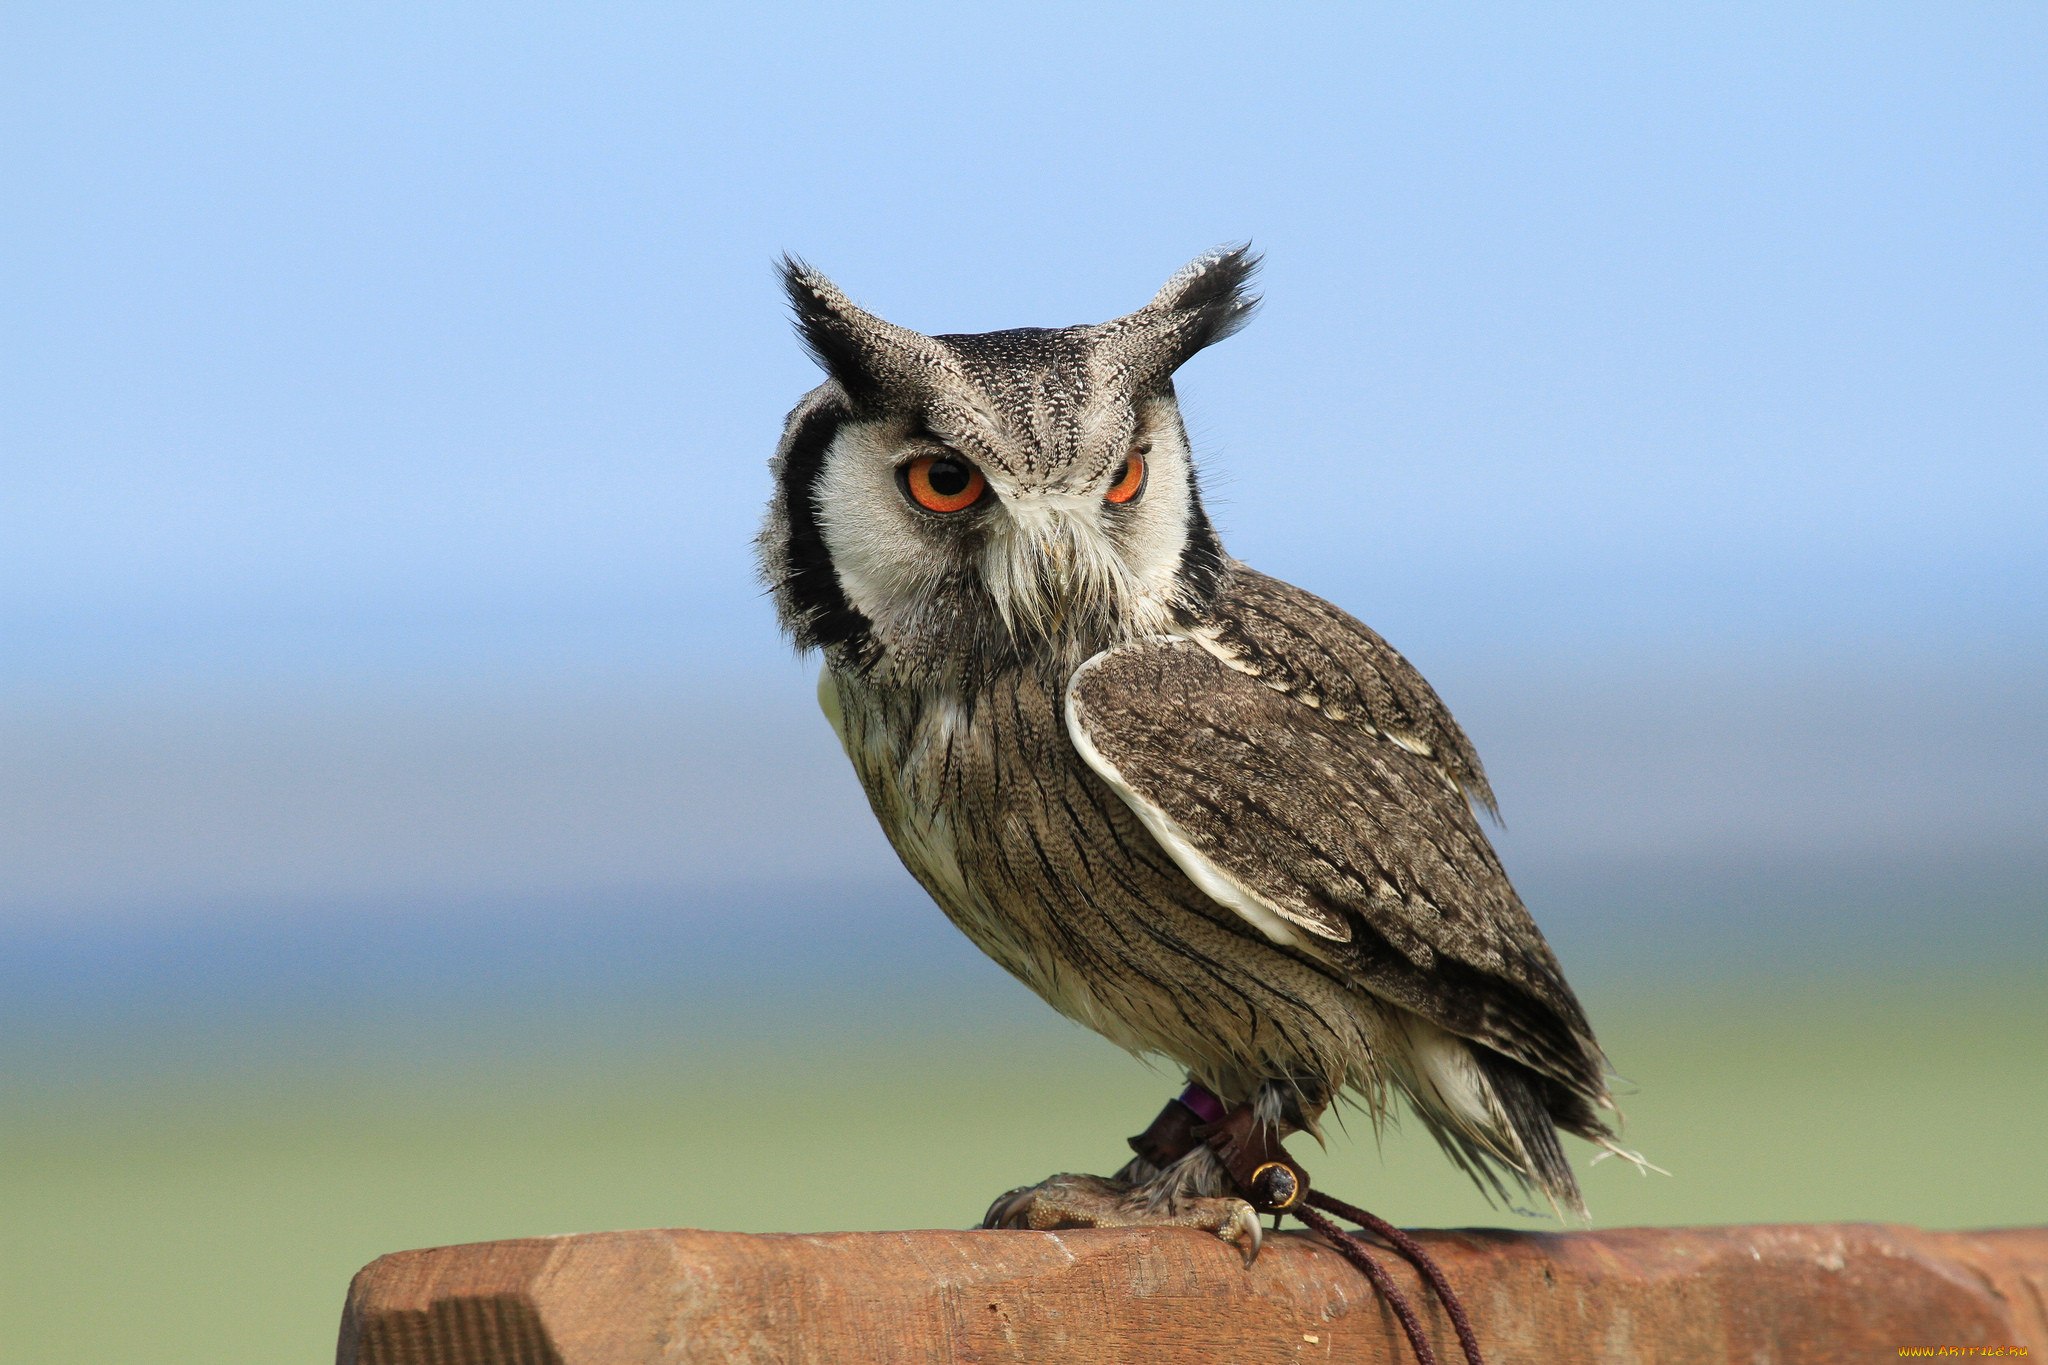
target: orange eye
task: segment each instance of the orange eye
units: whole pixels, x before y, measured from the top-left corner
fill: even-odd
[[[1146,476],[1146,465],[1142,455],[1134,449],[1104,496],[1111,504],[1125,504],[1135,499],[1143,489]]]
[[[962,511],[978,503],[986,490],[986,481],[980,471],[964,460],[952,455],[927,455],[916,458],[900,468],[899,475],[910,498],[920,506],[933,512],[950,513]]]

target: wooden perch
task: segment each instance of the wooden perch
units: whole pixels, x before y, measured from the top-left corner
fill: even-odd
[[[527,1239],[387,1254],[357,1274],[340,1333],[339,1365],[651,1365],[655,1362],[1131,1362],[1284,1361],[1404,1362],[1411,1359],[1394,1318],[1355,1269],[1305,1234],[1274,1235],[1249,1271],[1230,1249],[1201,1233],[1163,1230],[1041,1233],[956,1231],[761,1236],[672,1229]],[[1460,1290],[1491,1360],[1796,1365],[1900,1359],[1902,1348],[2023,1347],[2048,1358],[2048,1228],[1944,1234],[1881,1224],[1626,1230],[1571,1234],[1456,1231],[1417,1233]],[[1383,1257],[1424,1316],[1444,1360],[1460,1359],[1443,1315],[1402,1260]]]

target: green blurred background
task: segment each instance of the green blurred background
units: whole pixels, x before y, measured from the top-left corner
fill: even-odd
[[[402,1055],[125,1082],[53,1092],[0,1127],[9,1165],[0,1271],[11,1358],[47,1360],[282,1360],[320,1357],[353,1270],[387,1249],[636,1225],[768,1230],[969,1226],[1000,1190],[1058,1169],[1109,1170],[1173,1082],[1017,1007],[1014,1027],[996,1030],[982,1011],[927,1015],[921,1028],[797,1016],[782,1036],[701,1031],[609,1047],[551,1045],[466,1065]],[[2040,976],[1986,974],[1933,980],[1633,987],[1598,997],[1600,1028],[1631,1067],[1630,1136],[1672,1175],[1643,1177],[1610,1161],[1583,1175],[1597,1224],[1860,1219],[1971,1227],[2048,1219],[2038,1140],[2048,1117],[2041,1079],[2048,1022]],[[1410,1124],[1376,1140],[1357,1117],[1310,1166],[1327,1186],[1406,1225],[1546,1224],[1493,1211]]]
[[[2042,6],[1241,6],[76,5],[0,7],[0,1031],[0,1362],[322,1360],[351,1272],[380,1252],[473,1239],[649,1225],[803,1229],[969,1225],[997,1192],[1061,1169],[1106,1170],[1178,1083],[1058,1020],[960,940],[893,862],[752,579],[750,542],[781,417],[817,376],[789,331],[768,263],[797,250],[887,317],[934,332],[1098,320],[1135,307],[1189,256],[1247,235],[1266,253],[1261,317],[1179,376],[1211,509],[1231,550],[1362,615],[1424,668],[1481,748],[1508,820],[1499,846],[1624,1076],[1629,1140],[1672,1174],[1584,1171],[1596,1224],[1877,1218],[1949,1226],[2048,1221],[2048,703],[2048,91]],[[1376,1137],[1356,1118],[1311,1165],[1325,1186],[1409,1224],[1551,1225],[1488,1206],[1412,1126]]]
[[[0,1130],[7,1176],[0,1188],[0,1311],[11,1360],[283,1360],[321,1356],[353,1270],[384,1251],[473,1240],[645,1225],[774,1230],[969,1226],[1000,1191],[1061,1169],[1107,1171],[1178,1081],[1056,1018],[908,902],[860,909],[870,920],[796,948],[802,918],[738,902],[759,940],[663,924],[614,907],[605,922],[640,926],[600,947],[479,921],[461,933],[352,929],[311,954],[268,946],[257,955],[286,963],[294,1005],[272,1000],[106,1004],[96,1028],[51,1038],[49,1009],[7,1020],[12,1057],[42,1030],[36,1066],[20,1068]],[[1908,962],[1850,944],[1793,943],[1773,968],[1734,962],[1704,934],[1642,953],[1633,968],[1584,943],[1574,975],[1620,1071],[1628,1138],[1671,1174],[1645,1176],[1572,1142],[1596,1225],[1865,1219],[1960,1227],[2048,1221],[2039,1135],[2048,1125],[2048,981],[2039,964],[2032,904],[1971,904],[2019,954],[1977,938],[1945,953],[1907,932]],[[1354,1111],[1321,1155],[1297,1141],[1324,1185],[1407,1225],[1557,1226],[1546,1218],[1490,1207],[1410,1121],[1379,1135]],[[154,964],[171,976],[224,956],[218,935]],[[398,951],[408,966],[371,975],[345,965],[372,950]]]

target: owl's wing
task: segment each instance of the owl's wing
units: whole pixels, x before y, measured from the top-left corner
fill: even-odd
[[[1112,648],[1084,662],[1069,683],[1066,705],[1069,734],[1084,759],[1124,800],[1195,884],[1273,942],[1346,965],[1364,988],[1588,1094],[1603,1093],[1602,1062],[1581,1009],[1479,826],[1467,794],[1489,800],[1476,757],[1437,696],[1409,664],[1361,623],[1306,593],[1239,566],[1234,585],[1197,639],[1164,636]]]

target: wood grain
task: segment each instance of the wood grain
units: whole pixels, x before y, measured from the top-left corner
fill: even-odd
[[[1358,1273],[1306,1234],[1272,1235],[1254,1268],[1205,1234],[1173,1230],[1036,1232],[935,1231],[770,1236],[650,1229],[395,1252],[368,1265],[351,1285],[342,1323],[338,1365],[650,1365],[654,1362],[1408,1361],[1395,1320]],[[2048,1227],[1954,1234],[1855,1224],[1630,1230],[1568,1234],[1455,1231],[1417,1233],[1459,1288],[1492,1360],[1808,1365],[1899,1358],[1900,1347],[2024,1347],[2048,1357]],[[1445,1359],[1459,1359],[1448,1325],[1405,1264],[1385,1257],[1423,1314]]]

